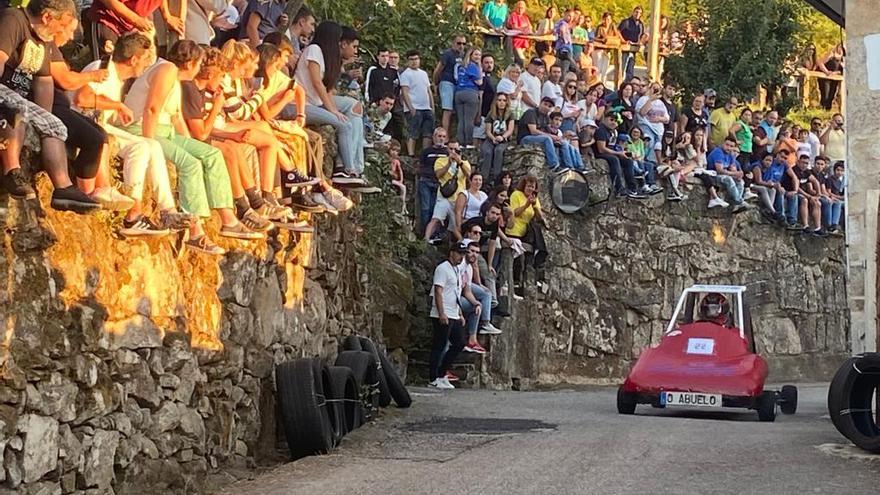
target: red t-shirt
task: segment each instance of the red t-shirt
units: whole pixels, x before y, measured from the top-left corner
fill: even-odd
[[[118,35],[138,30],[134,26],[124,19],[100,0],[95,0],[88,12],[89,19],[96,23],[102,24],[106,26]],[[150,18],[162,3],[162,0],[122,0],[123,4],[138,15],[145,18]]]
[[[520,14],[516,12],[510,12],[508,19],[508,25],[509,29],[531,32],[531,22],[526,13]],[[514,37],[512,41],[513,48],[528,48],[529,44],[529,39],[521,37]]]

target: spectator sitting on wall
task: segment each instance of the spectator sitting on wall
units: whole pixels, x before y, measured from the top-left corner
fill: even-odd
[[[728,135],[721,145],[712,150],[707,157],[708,169],[716,174],[712,179],[716,187],[723,188],[727,191],[728,198],[733,204],[733,213],[737,213],[749,208],[743,199],[744,184],[742,171],[733,154],[737,145],[736,139]],[[714,206],[711,199],[709,208]]]
[[[429,361],[429,386],[440,389],[455,389],[446,376],[452,364],[465,346],[465,321],[459,306],[459,300],[463,295],[479,312],[479,303],[473,296],[469,288],[461,283],[459,268],[468,250],[467,244],[457,243],[451,247],[447,259],[435,268],[433,277],[430,319],[433,331],[431,351]]]
[[[523,297],[524,291],[526,267],[530,265],[535,269],[537,287],[542,288],[544,284],[543,266],[548,255],[542,229],[547,227],[546,221],[543,215],[538,197],[538,183],[536,177],[529,175],[520,179],[510,199],[510,207],[513,213],[511,220],[506,233],[509,238],[518,240],[530,246],[531,250],[514,259],[514,283],[518,286],[515,290],[516,296]]]
[[[800,171],[797,161],[794,166],[788,165],[788,156],[791,152],[787,150],[780,150],[777,154],[778,158],[786,162],[786,170],[781,179],[781,184],[785,191],[784,195],[785,201],[785,211],[787,219],[787,229],[794,231],[799,231],[808,229],[809,221],[809,210],[808,199],[809,193],[803,190],[809,181],[808,177]]]
[[[840,234],[840,221],[843,207],[845,203],[844,192],[844,179],[845,169],[844,162],[840,161],[835,163],[831,172],[827,172],[827,165],[828,161],[827,157],[821,156],[816,159],[816,169],[822,168],[825,169],[824,180],[824,190],[825,194],[824,199],[820,198],[823,206],[823,214],[825,227],[830,234]]]
[[[485,253],[479,264],[479,272],[480,278],[492,295],[493,308],[498,302],[496,283],[498,265],[500,265],[500,256],[497,256],[500,239],[507,239],[501,228],[503,201],[496,201],[499,197],[495,196],[496,203],[484,203],[483,212],[480,216],[472,218],[464,223],[462,229],[466,237],[473,240],[477,240],[480,244],[481,252]]]
[[[468,251],[458,270],[462,278],[462,285],[467,287],[479,304],[473,304],[471,300],[463,295],[458,301],[466,321],[468,337],[468,341],[463,351],[481,354],[485,354],[486,350],[477,340],[477,334],[490,335],[498,335],[502,331],[491,323],[491,312],[492,296],[488,288],[481,283],[478,261],[481,259],[479,241],[472,239],[463,239],[462,243],[468,246]]]
[[[808,215],[807,219],[809,223],[805,223],[803,234],[811,234],[818,237],[826,237],[827,233],[823,227],[822,218],[822,204],[820,200],[823,194],[823,186],[816,171],[809,168],[810,164],[808,153],[798,157],[797,163],[794,169],[795,175],[799,178],[800,184],[799,195],[805,200]]]
[[[549,125],[549,116],[554,107],[555,103],[552,98],[544,97],[537,109],[528,109],[518,123],[518,144],[537,145],[543,148],[547,165],[553,173],[560,173],[568,170],[560,162],[560,158],[556,151],[555,145],[561,143],[564,138],[546,131]]]
[[[577,144],[577,134],[573,131],[562,132],[563,118],[561,112],[553,112],[550,116],[550,120],[545,131],[552,136],[561,138],[556,144],[556,152],[564,169],[572,169],[582,171],[585,169],[584,163]]]
[[[438,157],[434,164],[434,173],[439,185],[432,217],[425,230],[425,240],[435,244],[440,241],[432,238],[434,233],[444,220],[447,222],[447,230],[453,233],[455,240],[459,240],[460,235],[456,227],[455,208],[454,201],[466,188],[467,179],[470,175],[472,170],[469,162],[461,158],[461,144],[451,140],[447,147],[448,155]]]
[[[618,135],[617,128],[619,120],[618,114],[610,112],[605,115],[602,125],[595,131],[595,158],[605,160],[608,164],[612,190],[611,193],[619,197],[628,197],[634,199],[643,199],[647,197],[638,191],[634,175],[635,169],[631,155],[622,150],[618,142]]]
[[[391,135],[385,133],[386,128],[392,119],[392,112],[395,102],[394,96],[390,94],[386,94],[370,105],[367,112],[367,119],[365,119],[365,137],[368,143],[378,143],[382,144],[387,143],[392,139]]]
[[[463,238],[464,231],[461,228],[464,222],[480,215],[481,207],[487,198],[487,194],[482,190],[483,182],[483,175],[478,171],[473,171],[468,178],[468,186],[465,190],[461,191],[455,199],[455,211],[457,238]]]
[[[786,169],[785,163],[776,160],[773,155],[768,154],[761,160],[753,162],[744,169],[746,174],[751,174],[752,178],[751,190],[757,194],[762,208],[761,213],[770,220],[784,225],[785,220],[783,200],[784,190],[779,183]]]

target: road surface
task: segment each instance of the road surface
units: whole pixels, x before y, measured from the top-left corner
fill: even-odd
[[[384,495],[435,494],[756,494],[857,494],[880,493],[880,457],[864,454],[846,443],[829,422],[825,408],[826,385],[801,385],[799,410],[795,416],[778,416],[775,423],[759,423],[755,412],[661,410],[639,405],[635,416],[617,415],[614,388],[541,392],[496,392],[481,390],[459,390],[443,393],[427,389],[414,389],[414,406],[408,410],[389,409],[380,420],[351,433],[332,455],[312,457],[281,466],[250,481],[229,485],[224,494]]]

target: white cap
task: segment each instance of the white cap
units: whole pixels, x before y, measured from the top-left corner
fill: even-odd
[[[585,125],[587,126],[591,126],[596,128],[598,127],[594,119],[590,118],[586,118],[588,119],[585,119]]]

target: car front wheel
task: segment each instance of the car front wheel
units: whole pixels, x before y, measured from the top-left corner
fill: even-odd
[[[635,394],[624,391],[622,387],[619,387],[617,395],[617,409],[619,414],[623,414],[630,415],[634,414],[637,404]]]

